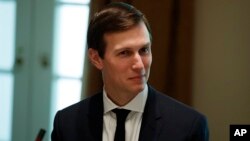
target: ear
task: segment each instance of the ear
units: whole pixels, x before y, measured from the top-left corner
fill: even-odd
[[[103,66],[103,61],[101,57],[99,55],[98,51],[94,49],[90,48],[88,50],[88,56],[91,62],[97,69],[102,70]]]

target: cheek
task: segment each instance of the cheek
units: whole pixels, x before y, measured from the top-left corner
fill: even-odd
[[[144,58],[144,62],[143,60],[144,64],[144,65],[146,69],[150,69],[152,62],[152,57],[151,56],[149,57]]]
[[[120,63],[122,62],[118,63],[116,66],[117,72],[118,73],[121,75],[126,74],[124,73],[128,71],[130,67],[129,63],[125,62]]]
[[[123,63],[119,62],[113,61],[109,63],[106,67],[108,70],[110,75],[112,75],[116,74],[116,76],[119,75],[123,75],[124,73],[125,72],[126,72],[128,64],[129,63],[123,62],[125,63],[121,62]]]

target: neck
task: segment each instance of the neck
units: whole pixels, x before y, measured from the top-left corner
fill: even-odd
[[[118,93],[112,94],[114,93],[107,92],[107,95],[112,101],[113,102],[117,105],[119,106],[123,106],[129,103],[137,94],[121,94],[123,93],[116,94]]]
[[[137,96],[137,94],[141,93],[140,92],[136,93],[132,93],[117,91],[113,91],[109,89],[105,88],[106,94],[107,92],[107,97],[114,103],[119,106],[124,106],[130,102],[133,98]]]

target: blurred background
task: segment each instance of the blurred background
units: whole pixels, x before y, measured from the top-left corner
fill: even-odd
[[[41,128],[46,129],[45,140],[49,141],[55,112],[93,94],[102,88],[100,73],[91,65],[86,57],[86,34],[89,18],[99,9],[109,2],[118,0],[0,0],[0,141],[30,141],[35,140],[36,136]],[[153,43],[152,47],[153,61],[149,83],[157,89],[186,104],[191,106],[207,116],[210,130],[210,141],[229,141],[229,124],[250,124],[250,25],[249,10],[250,0],[191,0],[187,1],[181,0],[123,0],[123,2],[132,4],[144,13],[148,19],[153,32]]]

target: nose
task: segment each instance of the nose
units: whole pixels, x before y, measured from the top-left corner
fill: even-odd
[[[140,70],[144,68],[143,59],[142,61],[142,56],[138,53],[134,55],[134,59],[132,67],[132,69],[136,70]]]

